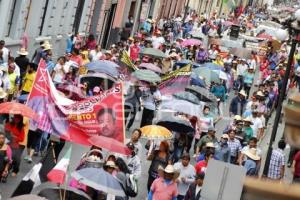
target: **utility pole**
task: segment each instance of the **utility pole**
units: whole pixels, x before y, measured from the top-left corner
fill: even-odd
[[[134,21],[132,29],[130,36],[133,37],[135,32],[137,31],[139,25],[140,15],[141,10],[142,0],[137,0],[136,3],[135,10]]]

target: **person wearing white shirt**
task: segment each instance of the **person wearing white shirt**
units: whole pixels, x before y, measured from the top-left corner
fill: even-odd
[[[245,60],[242,60],[240,64],[237,65],[237,76],[243,76],[246,71],[247,71],[248,67],[248,65],[247,65]]]
[[[103,55],[103,53],[101,51],[101,47],[100,45],[96,45],[96,48],[95,49],[90,51],[91,60],[94,61],[100,60],[100,59]]]
[[[185,195],[187,192],[190,185],[191,184],[194,182],[196,173],[195,169],[190,163],[190,158],[189,154],[184,154],[182,157],[182,158],[181,162],[178,162],[174,164],[174,169],[181,173],[177,179],[178,196],[177,197],[178,200],[183,200]]]
[[[5,47],[5,42],[6,41],[2,40],[0,42],[0,51],[2,51],[2,56],[4,64],[5,63],[7,63],[10,56],[10,51],[9,49]]]
[[[152,41],[153,47],[154,48],[158,49],[161,45],[165,43],[165,41],[164,37],[162,37],[160,30],[158,33],[157,31],[157,36],[154,36],[152,39],[153,43]]]
[[[258,110],[253,110],[252,113],[252,120],[251,120],[253,124],[252,123],[251,127],[253,130],[253,137],[259,138],[257,139],[259,140],[263,133],[263,123],[260,117],[258,117]]]
[[[154,113],[156,109],[156,106],[157,102],[161,100],[161,94],[157,87],[157,86],[152,84],[151,86],[150,84],[150,89],[143,92],[142,97],[143,107],[143,112],[142,116],[141,125],[140,127],[142,127],[146,125],[151,125],[154,117]]]

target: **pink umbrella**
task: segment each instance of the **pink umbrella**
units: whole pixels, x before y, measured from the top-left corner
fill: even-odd
[[[187,39],[185,40],[180,44],[183,46],[189,46],[196,45],[194,46],[198,45],[201,45],[202,43],[202,41],[197,39],[189,38],[191,39]]]
[[[162,73],[162,70],[157,66],[151,63],[142,63],[138,66],[141,68],[147,69],[153,71],[153,72]]]
[[[226,21],[222,24],[227,27],[228,27],[233,25],[234,23],[230,21]]]
[[[270,40],[274,39],[273,38],[272,36],[266,33],[261,33],[263,34],[260,34],[256,37],[258,38]]]

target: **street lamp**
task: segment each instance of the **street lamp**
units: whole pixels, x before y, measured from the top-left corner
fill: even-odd
[[[300,32],[300,10],[295,11],[295,16],[296,20],[291,24],[292,42],[291,48],[285,73],[282,83],[282,87],[281,88],[277,106],[275,118],[273,127],[269,144],[267,155],[263,172],[263,176],[267,176],[268,174],[270,163],[270,158],[271,160],[273,142],[275,141],[278,127],[280,119],[282,108],[282,104],[286,95],[287,84],[289,79],[290,74],[294,55],[298,41],[298,36]],[[278,30],[277,33],[276,37],[279,39],[283,39],[283,40],[287,39],[287,31],[283,30]]]

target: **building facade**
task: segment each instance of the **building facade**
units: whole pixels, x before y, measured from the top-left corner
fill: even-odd
[[[39,46],[39,42],[43,40],[48,40],[53,46],[55,57],[63,54],[66,46],[66,40],[69,35],[77,32],[84,37],[90,33],[94,34],[102,48],[105,48],[119,39],[119,33],[127,20],[129,16],[134,16],[146,18],[156,12],[157,4],[160,0],[70,0],[6,0],[0,2],[0,15],[1,19],[6,19],[0,21],[0,40],[5,40],[6,44],[11,50],[13,56],[16,56],[16,52],[20,47],[22,41],[21,38],[27,35],[29,43],[28,49],[30,54]],[[138,1],[141,1],[141,8],[137,10],[136,6]],[[135,12],[143,12],[137,16]]]

